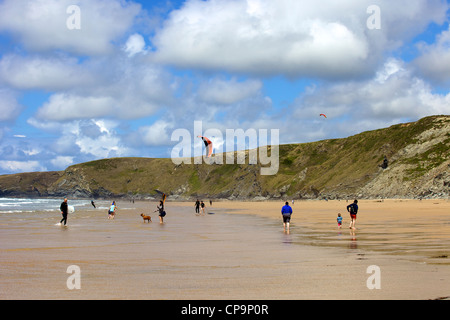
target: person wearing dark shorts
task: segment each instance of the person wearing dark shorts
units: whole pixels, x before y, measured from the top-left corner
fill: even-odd
[[[200,205],[201,207],[202,215],[205,215],[205,205],[203,201],[202,200]]]
[[[164,204],[163,200],[160,200],[160,202],[158,206],[157,207],[157,211],[159,211],[159,214],[160,224],[163,224],[163,219],[166,215],[166,213],[164,209]]]
[[[287,201],[283,207],[282,207],[281,211],[283,219],[283,223],[284,231],[285,232],[289,233],[289,228],[291,216],[293,212],[291,207],[290,207],[288,202]]]

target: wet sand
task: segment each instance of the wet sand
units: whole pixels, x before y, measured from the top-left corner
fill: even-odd
[[[450,200],[359,200],[360,213],[357,215],[356,228],[353,235],[359,248],[394,254],[416,256],[417,259],[434,259],[438,257],[447,255],[450,260]],[[328,201],[311,200],[307,201],[298,201],[293,204],[289,202],[294,211],[291,222],[291,230],[297,230],[310,240],[308,244],[322,246],[340,246],[340,241],[336,241],[335,236],[337,230],[342,231],[343,236],[351,233],[349,229],[350,217],[345,207],[354,201]],[[231,212],[236,213],[253,214],[277,220],[282,225],[280,212],[284,202],[231,202],[213,202],[213,208],[226,208]],[[342,228],[338,230],[336,220],[338,212],[342,214],[343,220]],[[431,263],[437,260],[426,260]],[[446,260],[440,261],[445,264]]]
[[[106,209],[85,208],[69,215],[68,227],[54,226],[60,219],[59,213],[51,212],[0,214],[0,299],[258,299],[434,299],[450,296],[450,202],[446,200],[386,200],[382,202],[364,200],[359,203],[360,207],[355,232],[348,229],[349,217],[345,210],[346,201],[295,201],[290,234],[283,233],[280,211],[283,202],[214,202],[211,208],[207,202],[207,215],[195,216],[193,203],[166,202],[165,224],[160,225],[157,213],[152,213],[156,203],[120,203],[116,220],[107,220]],[[71,274],[67,273],[67,268],[72,265],[79,266],[81,289],[69,290],[66,283]],[[372,274],[367,272],[368,266],[379,266],[381,289],[369,289],[366,282]],[[344,216],[343,228],[338,231],[336,220],[338,211]],[[153,222],[147,225],[139,215],[142,211],[151,215]]]

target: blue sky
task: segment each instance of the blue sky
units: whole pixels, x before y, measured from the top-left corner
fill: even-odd
[[[67,0],[0,0],[0,174],[34,171],[62,170],[73,164],[110,157],[169,157],[177,141],[171,141],[172,132],[181,128],[193,132],[194,121],[202,121],[204,130],[211,129],[279,129],[281,143],[305,142],[342,137],[436,114],[450,114],[450,56],[449,1],[433,0],[388,1],[382,0],[309,1],[297,0],[189,0],[185,1]],[[67,10],[73,4],[79,11]],[[375,4],[378,11],[369,10]],[[192,144],[202,144],[193,138]]]

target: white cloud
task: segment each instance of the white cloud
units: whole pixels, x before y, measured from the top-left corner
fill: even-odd
[[[368,49],[364,39],[359,39],[346,26],[339,22],[323,21],[310,17],[305,17],[300,6],[292,3],[288,4],[284,1],[269,2],[261,1],[261,10],[255,11],[255,1],[248,10],[245,1],[222,2],[214,1],[201,2],[189,0],[182,9],[173,12],[161,31],[156,35],[153,42],[157,49],[157,60],[181,66],[208,69],[220,69],[261,74],[281,73],[294,74],[302,70],[302,73],[307,74],[318,68],[325,69],[321,64],[326,54],[326,63],[338,63],[335,68],[342,70],[357,60],[359,64],[368,54]],[[321,37],[326,34],[326,40]],[[334,54],[329,53],[334,49]],[[333,43],[327,43],[327,39]],[[323,49],[327,49],[324,54]]]
[[[50,163],[57,169],[64,169],[73,164],[74,157],[68,156],[57,156],[56,158],[51,160]]]
[[[14,88],[25,90],[34,89],[55,90],[59,90],[82,86],[92,86],[95,82],[95,78],[90,71],[83,66],[78,64],[77,59],[66,57],[52,57],[46,58],[37,56],[31,57],[25,57],[17,55],[8,54],[0,59],[0,81]]]
[[[374,1],[347,0],[338,2],[331,0],[317,2],[280,0],[222,1],[197,1],[191,0],[185,2],[184,6],[172,12],[169,18],[153,38],[153,44],[156,49],[155,57],[158,61],[175,65],[180,67],[231,71],[265,75],[283,74],[293,78],[301,76],[344,79],[368,74],[383,58],[383,53],[397,48],[407,39],[421,30],[432,21],[443,22],[448,4],[438,1],[417,0],[408,2],[407,6],[389,1],[378,1],[381,11],[382,24],[380,30],[367,30],[366,21],[369,17],[366,10]]]
[[[151,64],[142,65],[140,61],[125,61],[116,57],[99,61],[93,61],[89,64],[89,73],[97,75],[90,77],[91,81],[72,88],[55,92],[38,110],[35,116],[38,120],[53,121],[66,121],[107,117],[119,119],[136,119],[152,115],[161,108],[173,102],[173,89],[172,85],[173,77],[166,71]],[[87,67],[80,67],[82,70]]]
[[[91,155],[98,159],[99,158],[103,158],[118,157],[122,156],[126,154],[123,149],[119,146],[120,138],[109,135],[103,135],[98,138],[94,139],[85,136],[77,137],[76,144],[82,153]]]
[[[419,47],[421,54],[413,63],[418,68],[421,75],[435,83],[442,84],[450,84],[450,26],[449,29],[443,32],[437,37],[437,41],[430,45],[424,44],[420,44]]]
[[[44,166],[43,167],[39,161],[10,161],[0,160],[0,168],[6,171],[14,173],[25,172],[43,171],[47,171],[47,170]]]
[[[365,81],[354,81],[323,86],[312,87],[299,97],[291,107],[295,121],[307,122],[311,119],[316,119],[315,123],[321,125],[327,122],[328,129],[323,132],[324,136],[338,127],[343,136],[400,122],[405,119],[416,120],[422,117],[438,114],[450,114],[450,93],[446,95],[433,93],[432,87],[422,79],[414,76],[412,71],[401,60],[389,59],[373,78]],[[346,118],[344,127],[339,127],[331,120]],[[329,117],[326,121],[319,118],[319,113],[325,113]]]
[[[132,57],[137,54],[141,53],[146,54],[147,52],[145,48],[146,48],[146,44],[143,36],[139,34],[132,34],[128,39],[124,47],[124,51],[128,54],[129,57]]]
[[[65,123],[55,122],[46,122],[51,124],[44,127],[39,128],[43,130],[51,130],[57,138],[44,142],[47,144],[45,152],[51,155],[52,159],[49,163],[56,167],[59,162],[59,170],[67,164],[83,162],[89,160],[114,157],[131,156],[136,152],[123,142],[123,138],[118,131],[120,122],[107,119],[86,119],[80,120],[69,121]],[[33,125],[33,121],[29,124]],[[46,154],[46,158],[50,157]]]
[[[208,81],[201,84],[198,90],[199,99],[207,103],[214,104],[220,104],[227,105],[235,103],[256,95],[262,88],[262,82],[258,80],[250,80],[239,82],[235,79],[228,80],[213,78]]]
[[[164,113],[164,117],[168,121],[173,124],[175,128],[192,128],[194,121],[203,121],[204,129],[213,128],[223,129],[246,126],[260,119],[265,119],[267,113],[274,107],[270,98],[263,93],[263,81],[256,79],[239,79],[235,77],[228,78],[224,76],[216,76],[210,77],[203,75],[197,75],[194,79],[178,79],[179,89],[180,95],[175,98],[177,99]]]
[[[149,146],[160,146],[170,144],[170,137],[172,126],[171,124],[163,120],[160,120],[149,126],[140,127],[138,131],[139,133],[139,139],[144,145]]]
[[[73,4],[73,0],[5,0],[0,5],[0,31],[5,30],[13,33],[27,49],[34,51],[64,50],[72,53],[94,55],[111,52],[112,48],[111,42],[122,36],[132,25],[135,18],[142,8],[138,4],[116,0],[80,0],[76,2],[80,9],[81,29],[77,30],[68,30],[66,22],[71,15],[67,13],[67,8]]]
[[[22,110],[22,106],[17,102],[17,96],[14,91],[8,88],[4,88],[0,87],[0,121],[10,121],[15,119],[19,115],[21,110]]]
[[[73,94],[59,93],[52,95],[49,100],[38,111],[35,117],[40,120],[53,121],[68,121],[80,119],[88,119],[106,117],[111,117],[121,119],[133,119],[151,115],[160,107],[157,103],[145,100],[145,94],[138,91],[120,91],[120,87],[116,87],[118,91],[114,93],[101,95],[85,95],[87,96]]]
[[[125,156],[130,154],[130,149],[123,144],[120,137],[115,130],[118,124],[117,122],[108,120],[83,120],[79,121],[73,121],[65,126],[62,132],[62,135],[58,143],[60,145],[68,143],[68,150],[65,152],[69,153],[71,148],[72,155],[76,156],[78,153],[92,157],[97,159],[102,158],[116,157]]]
[[[104,96],[94,97],[73,95],[71,94],[58,93],[51,96],[48,102],[45,103],[39,110],[36,116],[39,119],[44,119],[50,121],[64,121],[74,119],[87,119],[104,116],[114,109],[116,105],[116,101],[112,97]]]
[[[22,151],[25,155],[29,157],[37,155],[43,151],[37,148],[33,148],[33,147],[30,149],[26,150],[22,150]]]

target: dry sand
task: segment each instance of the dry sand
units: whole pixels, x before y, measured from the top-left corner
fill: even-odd
[[[446,200],[386,200],[382,202],[371,200],[361,200],[355,232],[348,229],[349,217],[345,210],[346,201],[295,201],[290,234],[283,233],[280,210],[283,202],[214,202],[211,208],[207,202],[208,215],[196,216],[192,202],[166,202],[167,215],[164,224],[159,224],[157,214],[151,212],[157,203],[120,204],[116,220],[107,220],[105,210],[84,209],[69,216],[68,228],[54,226],[61,217],[49,212],[0,215],[0,299],[435,299],[450,296],[450,202]],[[66,284],[69,276],[66,269],[71,265],[78,265],[81,271],[81,289],[69,290]],[[366,281],[376,274],[367,273],[369,266],[378,266],[380,289],[369,289]],[[150,224],[143,223],[140,212],[149,213],[154,221]],[[338,230],[336,220],[338,211],[344,216],[343,228]]]

